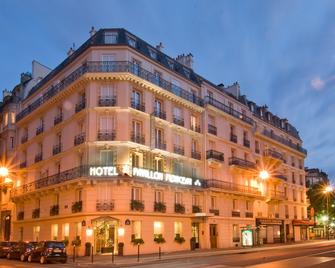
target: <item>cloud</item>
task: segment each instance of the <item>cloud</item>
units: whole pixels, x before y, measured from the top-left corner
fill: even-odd
[[[312,79],[310,83],[313,89],[314,88],[315,90],[319,90],[318,91],[323,89],[326,83],[326,82],[319,77],[316,77]]]

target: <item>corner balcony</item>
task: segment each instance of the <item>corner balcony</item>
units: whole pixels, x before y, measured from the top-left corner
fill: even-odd
[[[184,127],[184,119],[181,117],[174,115],[173,118],[173,123],[180,126]]]
[[[114,200],[96,200],[96,211],[100,212],[107,211],[113,211],[114,209]]]
[[[217,127],[214,126],[210,124],[208,124],[208,133],[209,133],[213,135],[217,135]]]
[[[183,146],[175,145],[174,146],[174,153],[181,155],[184,155],[185,154],[184,147]]]
[[[224,153],[218,152],[220,151],[211,150],[207,150],[206,154],[206,158],[208,163],[210,167],[217,167],[221,165],[224,161]]]
[[[37,136],[42,133],[43,133],[44,129],[44,125],[43,124],[41,125],[40,126],[36,128],[36,136]]]
[[[100,141],[114,141],[116,137],[116,132],[112,130],[99,130],[97,134],[97,140]]]
[[[81,100],[80,102],[75,105],[75,113],[77,113],[81,111],[86,108],[86,100]]]
[[[62,144],[60,143],[53,146],[53,155],[59,154],[62,150]]]
[[[271,165],[276,165],[276,166],[281,164],[282,162],[283,164],[283,155],[280,153],[274,150],[270,149],[267,149],[263,151],[264,161],[269,163]]]
[[[112,107],[116,106],[116,96],[99,96],[98,102],[98,106],[101,107]]]
[[[229,159],[229,166],[230,166],[234,169],[243,171],[243,170],[247,171],[251,171],[251,172],[255,171],[256,167],[256,164],[250,161],[236,157],[232,157],[230,158]]]
[[[229,193],[233,193],[241,195],[257,196],[261,196],[261,193],[258,188],[229,182],[218,180],[213,179],[209,180],[205,180],[206,188],[217,188]]]
[[[86,136],[84,132],[82,133],[81,133],[75,136],[74,139],[74,146],[77,146],[85,142],[85,138]]]
[[[152,114],[152,115],[161,119],[166,120],[166,112],[161,110],[155,109],[153,113]]]
[[[268,194],[268,198],[267,202],[278,201],[283,201],[287,199],[287,198],[284,192],[282,191],[277,191],[271,190]]]
[[[144,146],[145,142],[145,136],[141,134],[135,134],[133,131],[131,134],[131,141],[139,144],[143,144]]]
[[[145,112],[145,104],[144,102],[140,102],[136,101],[133,99],[131,99],[131,107],[135,109],[140,111]]]
[[[62,122],[63,120],[63,114],[61,113],[57,115],[56,115],[54,119],[54,126]]]
[[[191,157],[194,159],[201,160],[201,153],[198,151],[192,151],[191,153]]]

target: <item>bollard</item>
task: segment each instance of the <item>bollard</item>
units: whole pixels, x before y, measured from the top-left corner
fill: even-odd
[[[112,247],[112,263],[114,263],[114,247]]]
[[[94,250],[93,249],[93,245],[91,248],[91,262],[93,265],[94,259],[93,254]]]
[[[159,247],[159,259],[161,259],[161,247]]]
[[[137,262],[139,262],[140,254],[140,244],[136,245],[138,246],[137,258]]]
[[[73,247],[73,264],[75,261],[75,244]]]

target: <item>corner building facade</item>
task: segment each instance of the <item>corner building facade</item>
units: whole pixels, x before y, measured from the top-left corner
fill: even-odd
[[[15,204],[12,213],[12,239],[17,240],[31,240],[54,239],[71,241],[81,239],[80,252],[84,251],[85,242],[92,242],[97,253],[110,252],[113,244],[117,253],[117,243],[124,242],[124,254],[135,254],[137,249],[130,241],[141,237],[144,242],[140,252],[147,253],[158,251],[153,237],[162,236],[167,241],[162,246],[163,251],[189,250],[191,237],[198,248],[225,248],[241,246],[241,230],[248,229],[253,231],[254,243],[272,243],[307,239],[304,159],[306,155],[297,131],[287,121],[271,114],[266,107],[260,107],[240,94],[238,83],[228,87],[214,85],[194,72],[187,63],[191,55],[178,57],[178,61],[167,56],[163,52],[123,29],[101,29],[37,84],[21,101],[16,120],[16,147],[17,167],[14,186],[10,192],[10,200]],[[261,170],[267,170],[270,176],[263,180],[258,176]],[[93,233],[90,237],[87,229],[92,229]]]

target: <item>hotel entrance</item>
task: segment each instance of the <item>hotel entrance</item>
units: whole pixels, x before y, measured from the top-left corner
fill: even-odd
[[[117,249],[117,236],[118,220],[114,218],[110,217],[106,216],[108,217],[100,217],[96,219],[92,220],[92,223],[94,231],[94,246],[96,253],[101,253],[99,254],[108,253],[112,253],[112,252],[116,253]]]
[[[217,248],[217,225],[215,224],[210,224],[210,245],[212,249],[215,248]]]
[[[195,248],[199,248],[200,247],[199,242],[199,223],[197,222],[193,222],[192,225],[192,238],[195,239]]]

